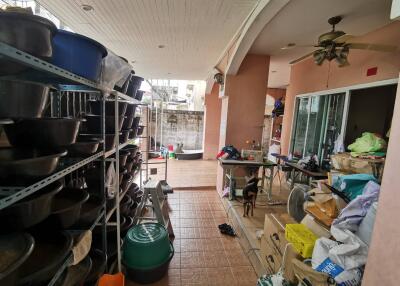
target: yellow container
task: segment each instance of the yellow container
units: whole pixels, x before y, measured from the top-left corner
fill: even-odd
[[[287,241],[293,244],[293,246],[300,255],[305,258],[309,258],[312,256],[313,248],[318,237],[310,230],[306,226],[302,224],[286,224],[285,231],[285,236]]]

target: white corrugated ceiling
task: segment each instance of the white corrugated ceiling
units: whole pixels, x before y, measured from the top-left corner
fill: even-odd
[[[258,1],[254,0],[38,0],[38,2],[55,15],[74,31],[83,34],[100,42],[119,55],[136,62],[132,65],[137,73],[147,78],[200,79],[206,78],[227,46]],[[90,5],[95,9],[87,12],[82,9],[83,4]],[[159,45],[165,45],[162,49],[158,48]]]

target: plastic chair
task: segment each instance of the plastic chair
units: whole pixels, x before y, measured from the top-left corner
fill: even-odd
[[[103,276],[99,279],[98,286],[124,286],[125,284],[125,279],[124,275],[120,272],[118,273],[113,275],[107,274],[101,275]]]

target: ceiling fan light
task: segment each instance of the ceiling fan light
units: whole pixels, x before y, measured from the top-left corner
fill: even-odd
[[[325,59],[325,53],[322,51],[316,51],[313,55],[314,60],[315,64],[320,65],[322,64]]]
[[[344,67],[349,65],[349,63],[347,59],[347,55],[346,57],[344,57],[339,56],[335,58],[336,62],[337,62],[339,67]]]
[[[344,67],[348,65],[349,65],[348,58],[349,51],[349,47],[345,46],[344,48],[338,51],[337,51],[335,59],[337,62],[339,67]]]

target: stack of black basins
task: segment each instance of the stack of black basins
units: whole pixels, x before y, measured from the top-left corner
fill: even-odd
[[[105,104],[105,147],[106,151],[112,150],[115,146],[115,140],[116,130],[119,134],[120,138],[124,137],[121,131],[126,117],[125,115],[127,108],[128,104],[124,102],[118,102],[118,115],[117,119],[118,123],[117,130],[115,128],[115,101],[106,101]],[[78,138],[81,140],[90,140],[94,138],[102,138],[102,120],[101,111],[102,101],[89,101],[90,113],[85,116],[86,121],[83,124],[81,132]]]
[[[0,261],[0,269],[6,269],[0,279],[0,285],[47,285],[70,253],[74,239],[64,230],[81,228],[88,229],[99,215],[103,204],[100,194],[99,185],[83,190],[84,184],[72,183],[71,176],[79,175],[85,169],[80,169],[75,173],[65,177],[65,180],[55,182],[0,211],[0,253],[7,253]],[[43,117],[48,99],[49,88],[38,84],[0,80],[0,117],[9,124],[2,125],[11,147],[0,147],[0,185],[25,187],[55,172],[61,156],[84,157],[97,151],[99,140],[76,142],[77,135],[83,120],[71,118],[55,118]],[[91,275],[97,280],[99,274],[104,272],[101,264],[105,256],[94,250],[79,265],[79,272],[83,274],[83,268],[88,272],[97,260],[99,268]],[[74,268],[69,268],[63,276],[67,277]],[[100,183],[100,175],[96,180]],[[68,163],[66,159],[63,165]]]
[[[0,260],[0,268],[4,270],[0,279],[0,285],[39,285],[46,284],[51,280],[70,252],[72,245],[72,237],[62,231],[73,226],[80,217],[82,205],[89,197],[88,191],[82,189],[66,187],[63,181],[56,181],[27,197],[0,211],[0,252],[2,256]],[[49,88],[39,84],[0,80],[0,117],[9,124],[2,125],[11,147],[0,147],[0,185],[26,187],[55,172],[61,157],[67,155],[67,150],[75,143],[81,122],[81,119],[43,117],[48,99]]]
[[[102,200],[95,196],[88,196],[91,191],[65,184],[68,176],[64,179],[49,184],[33,194],[25,197],[0,211],[0,284],[5,286],[26,285],[32,286],[47,285],[71,253],[73,237],[65,230],[91,226],[99,215],[102,204]],[[83,120],[71,118],[59,118],[43,117],[48,113],[49,99],[49,87],[42,84],[12,80],[0,79],[0,120],[1,124],[0,133],[4,128],[10,147],[0,147],[0,186],[24,188],[56,172],[61,156],[83,156],[95,153],[100,142],[96,140],[77,142],[77,136]],[[24,13],[1,11],[0,16],[0,41],[41,59],[52,62],[54,53],[53,38],[58,32],[56,26],[50,21],[41,17]],[[103,273],[102,263],[106,257],[101,253],[93,252],[79,264],[79,273],[83,273],[92,267],[91,278],[97,280],[99,273]],[[30,68],[3,57],[0,60],[0,76],[24,72]],[[67,165],[69,160],[63,160],[63,166]],[[1,139],[2,143],[6,143],[5,137]],[[64,276],[69,275],[70,267]],[[85,279],[78,280],[80,285]],[[0,196],[5,196],[4,191]]]

